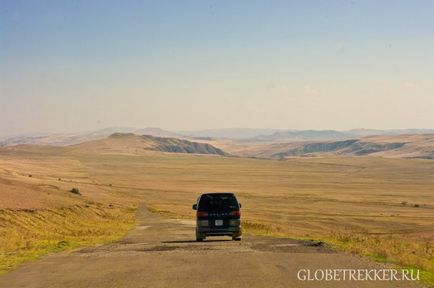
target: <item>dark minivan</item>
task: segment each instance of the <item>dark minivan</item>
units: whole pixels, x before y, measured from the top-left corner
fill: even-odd
[[[196,235],[196,241],[203,241],[208,236],[220,236],[224,235],[231,236],[233,240],[241,241],[240,212],[241,205],[238,201],[236,197],[233,193],[205,193],[198,198],[197,203],[193,205],[193,209],[197,210]]]

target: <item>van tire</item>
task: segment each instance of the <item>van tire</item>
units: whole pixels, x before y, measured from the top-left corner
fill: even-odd
[[[196,240],[197,242],[201,242],[205,239],[205,235],[202,233],[200,233],[196,232]]]
[[[241,240],[240,233],[233,233],[232,236],[232,240],[236,241],[240,241]]]

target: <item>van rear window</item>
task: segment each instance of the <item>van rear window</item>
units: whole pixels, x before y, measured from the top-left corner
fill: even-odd
[[[201,196],[198,207],[198,210],[203,211],[220,211],[235,210],[239,209],[237,200],[235,196],[230,194],[205,194]]]

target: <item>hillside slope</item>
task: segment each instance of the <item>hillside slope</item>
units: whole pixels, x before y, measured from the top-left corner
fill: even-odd
[[[105,138],[115,133],[132,133],[140,135],[150,135],[158,137],[171,137],[184,138],[183,136],[158,128],[151,128],[153,127],[143,128],[117,127],[110,127],[103,129],[73,133],[58,133],[35,135],[24,135],[4,138],[0,140],[0,147],[14,146],[19,145],[39,145],[62,146],[67,146]]]
[[[203,143],[193,142],[181,139],[168,137],[157,137],[149,135],[142,135],[142,136],[130,133],[115,133],[106,138],[87,142],[71,146],[70,145],[71,151],[80,152],[101,154],[145,154],[148,152],[154,151],[173,153],[207,154],[216,155],[228,155],[224,151],[209,144]]]
[[[329,155],[348,156],[373,156],[391,158],[409,158],[434,159],[434,134],[417,134],[413,135],[383,136],[372,136],[335,141],[305,142],[276,143],[265,145],[256,145],[246,146],[242,149],[232,151],[228,150],[240,156],[279,159],[290,157],[323,156]]]

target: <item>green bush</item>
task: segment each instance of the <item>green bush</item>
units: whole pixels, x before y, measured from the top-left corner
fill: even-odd
[[[74,194],[81,195],[80,190],[77,188],[73,188],[68,192],[70,192]]]

